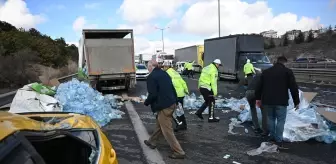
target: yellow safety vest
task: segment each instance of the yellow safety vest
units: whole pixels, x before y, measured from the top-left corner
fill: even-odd
[[[186,93],[189,94],[187,85],[185,81],[183,79],[178,72],[176,72],[173,68],[169,68],[166,72],[167,72],[170,77],[171,77],[173,85],[176,91],[177,95],[177,97],[184,97]]]
[[[256,74],[255,73],[254,67],[252,63],[246,63],[244,66],[244,71],[245,75],[247,75],[252,73]]]
[[[211,64],[203,68],[199,79],[198,88],[205,88],[213,91],[215,97],[217,94],[217,85],[218,75],[218,71],[217,67],[213,64]]]

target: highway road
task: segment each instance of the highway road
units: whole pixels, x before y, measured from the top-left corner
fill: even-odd
[[[237,117],[238,113],[234,112],[225,113],[218,109],[217,114],[222,120],[218,123],[207,123],[199,120],[187,111],[188,130],[184,132],[177,132],[176,135],[187,154],[187,158],[183,160],[172,160],[167,157],[171,151],[164,139],[160,140],[158,147],[159,152],[164,162],[168,164],[191,164],[200,163],[204,164],[231,163],[234,161],[244,164],[279,163],[311,164],[315,163],[324,164],[329,164],[336,163],[336,157],[333,152],[336,152],[336,144],[329,145],[317,142],[314,140],[306,142],[294,143],[286,143],[290,149],[279,153],[263,154],[259,156],[251,157],[246,154],[246,151],[259,147],[261,143],[264,139],[254,135],[251,128],[251,124],[247,123],[243,125],[249,130],[249,133],[245,133],[243,128],[235,128],[234,131],[240,133],[236,135],[228,135],[228,126],[232,117]],[[112,122],[103,128],[116,150],[120,163],[136,163],[143,164],[147,163],[146,158],[143,154],[147,154],[141,148],[138,138],[131,122],[133,116],[126,115],[120,120],[112,120]],[[133,106],[146,130],[140,129],[141,133],[151,134],[155,126],[155,118],[148,107],[134,102]],[[314,101],[328,104],[333,103],[336,96],[336,89],[327,87],[323,88],[312,85],[304,85],[300,88],[305,91],[318,91],[319,94]],[[219,84],[219,94],[225,97],[239,97],[243,96],[242,91],[236,89],[237,84],[222,80]],[[126,93],[130,96],[138,96],[146,94],[146,81],[138,81],[137,88]],[[197,80],[193,79],[187,79],[190,90],[198,95],[197,86]],[[227,154],[231,155],[229,159],[222,158]],[[127,109],[123,109],[127,114]]]
[[[206,121],[200,121],[187,111],[186,114],[188,125],[188,130],[184,132],[177,132],[176,136],[187,154],[187,158],[183,160],[174,160],[167,158],[171,151],[168,145],[162,137],[158,145],[158,151],[154,151],[150,150],[142,144],[143,140],[151,134],[155,126],[155,118],[149,108],[140,103],[132,102],[120,109],[126,113],[122,119],[114,120],[102,128],[105,133],[110,140],[117,153],[120,164],[149,164],[153,163],[180,164],[193,164],[197,163],[204,164],[232,163],[234,161],[244,164],[259,164],[280,163],[311,164],[315,163],[324,164],[332,164],[336,163],[336,157],[333,152],[336,152],[336,144],[330,144],[320,143],[313,140],[307,142],[291,143],[285,145],[291,149],[278,153],[264,154],[258,156],[250,157],[245,153],[249,150],[257,148],[264,139],[254,135],[250,123],[243,124],[250,132],[246,134],[243,128],[235,128],[236,135],[232,135],[228,133],[228,126],[230,122],[230,118],[237,117],[238,113],[233,111],[227,113],[220,110],[216,110],[216,114],[221,118],[221,122],[208,124]],[[335,97],[336,99],[336,87],[326,86],[319,86],[311,84],[300,84],[300,89],[304,91],[309,91],[318,92],[317,96],[314,100],[314,102],[336,106]],[[219,89],[219,95],[226,97],[233,97],[240,98],[244,96],[243,91],[237,88],[237,84],[231,81],[220,81],[218,85]],[[122,92],[113,92],[113,94],[126,94],[129,96],[138,96],[146,94],[147,90],[146,85],[146,81],[138,81],[136,88],[131,90],[126,93]],[[197,79],[186,79],[191,93],[200,94],[197,90]],[[227,154],[231,156],[228,160],[223,158]]]

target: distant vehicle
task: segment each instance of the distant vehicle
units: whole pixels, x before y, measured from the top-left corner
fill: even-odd
[[[200,72],[201,68],[203,67],[204,53],[204,46],[202,45],[193,45],[195,46],[186,47],[178,49],[175,50],[175,60],[176,62],[181,61],[195,61],[194,67],[196,72]]]
[[[161,61],[163,61],[163,63],[167,63],[167,64],[171,65],[175,64],[173,63],[174,61],[174,55],[172,54],[167,54],[166,52],[158,51],[157,52],[157,53],[153,55],[152,56],[152,60],[154,60],[158,62]]]
[[[87,67],[83,65],[83,63],[87,64],[89,80],[93,83],[91,84],[96,87],[98,91],[125,89],[134,88],[136,83],[135,70],[135,64],[133,30],[126,30],[122,29],[114,30],[86,29],[82,30],[82,37],[80,41],[79,48],[79,67]]]
[[[243,69],[247,59],[250,59],[256,70],[262,71],[269,68],[273,65],[265,54],[264,51],[264,38],[260,35],[233,35],[229,36],[209,39],[204,40],[204,65],[210,64],[213,60],[217,58],[221,60],[223,66],[219,68],[219,77],[227,79],[231,79],[240,80],[245,79]]]
[[[149,72],[147,68],[144,64],[137,64],[136,67],[137,68],[136,71],[136,79],[146,79],[149,74]]]
[[[316,63],[320,60],[314,57],[300,57],[302,58],[298,58],[293,62],[298,63]]]
[[[183,74],[185,69],[184,64],[187,63],[183,61],[179,61],[177,62],[176,63],[176,69],[178,73]]]
[[[23,163],[28,164],[36,164],[55,163],[64,164],[73,163],[84,164],[88,163],[101,164],[118,164],[117,155],[110,142],[98,125],[91,117],[77,113],[57,112],[36,112],[15,114],[2,111],[4,112],[0,112],[0,125],[1,129],[0,138],[0,164],[19,164]]]
[[[318,61],[316,62],[318,63],[336,63],[336,61],[333,59],[322,59]]]

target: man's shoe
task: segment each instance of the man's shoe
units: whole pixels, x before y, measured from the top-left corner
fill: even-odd
[[[168,156],[169,158],[174,159],[183,159],[187,156],[185,154],[181,155],[183,154],[172,153],[172,154]]]
[[[256,130],[255,128],[254,133],[260,135],[264,132],[259,128],[257,129]]]
[[[218,122],[221,120],[217,117],[214,118],[210,119],[209,117],[208,121],[209,123]]]
[[[157,147],[155,145],[151,144],[148,140],[144,140],[145,145],[152,149],[155,149]]]
[[[197,113],[196,111],[195,115],[199,118],[203,120],[204,119],[202,115],[202,113]]]
[[[263,131],[261,134],[262,137],[266,137],[270,134],[267,132]]]

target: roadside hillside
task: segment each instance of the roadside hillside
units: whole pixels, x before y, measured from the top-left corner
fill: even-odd
[[[287,46],[283,46],[284,39],[278,39],[280,38],[274,40],[276,46],[273,48],[266,49],[266,51],[270,58],[273,59],[278,56],[283,55],[287,57],[290,61],[294,60],[299,57],[312,57],[327,58],[336,59],[336,33],[334,32],[330,34],[326,33],[322,34],[317,38],[315,38],[309,42],[306,40],[300,43],[296,43],[295,41],[288,41],[288,45]],[[266,44],[270,42],[270,39],[265,39]]]
[[[68,45],[63,38],[52,39],[49,35],[42,34],[37,30],[33,28],[28,30],[15,28],[14,26],[6,22],[0,21],[0,88],[16,88],[29,83],[39,81],[38,76],[44,76],[51,78],[62,76],[76,71],[77,67],[76,65],[78,56],[78,48],[74,45]]]

